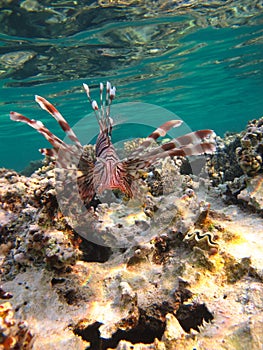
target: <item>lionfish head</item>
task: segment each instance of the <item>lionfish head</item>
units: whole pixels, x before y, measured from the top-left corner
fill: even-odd
[[[106,190],[119,190],[125,194],[129,197],[133,197],[130,185],[131,187],[132,177],[125,169],[123,163],[119,159],[115,158],[116,154],[113,153],[113,149],[108,151],[111,152],[111,157],[114,157],[111,161],[100,158],[96,161],[94,169],[94,174],[93,181],[94,189],[97,194],[102,194]]]

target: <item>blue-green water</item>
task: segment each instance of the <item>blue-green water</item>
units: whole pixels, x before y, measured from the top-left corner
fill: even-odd
[[[0,120],[0,166],[21,170],[32,160],[42,158],[37,149],[49,146],[43,137],[25,124],[9,121],[9,111],[14,110],[32,118],[38,119],[60,137],[64,136],[53,118],[41,109],[34,101],[35,94],[45,97],[57,107],[72,126],[91,111],[82,87],[84,81],[93,87],[101,81],[110,80],[117,88],[117,97],[114,103],[133,102],[141,102],[153,104],[167,109],[176,114],[187,123],[192,130],[204,128],[214,129],[221,137],[227,131],[241,131],[249,120],[261,117],[263,113],[263,20],[262,3],[253,2],[243,10],[234,11],[232,1],[229,2],[229,8],[223,7],[217,11],[216,6],[209,2],[203,7],[185,7],[180,11],[147,11],[139,5],[131,7],[127,6],[103,7],[86,5],[83,18],[93,11],[92,16],[96,15],[97,22],[86,23],[79,14],[73,18],[82,24],[71,30],[70,24],[73,20],[67,17],[66,7],[72,7],[73,2],[57,2],[57,7],[47,4],[44,10],[34,9],[33,14],[40,14],[35,19],[34,28],[40,28],[39,32],[30,29],[30,25],[21,20],[16,31],[16,21],[7,20],[1,21],[0,72],[1,83]],[[21,11],[20,17],[31,15],[32,9],[27,8],[24,1],[11,11]],[[151,115],[147,112],[137,116],[138,120],[151,125]],[[97,123],[93,117],[86,126],[87,131]],[[1,9],[1,15],[5,17],[8,10],[7,5]],[[162,115],[159,122],[163,122]]]

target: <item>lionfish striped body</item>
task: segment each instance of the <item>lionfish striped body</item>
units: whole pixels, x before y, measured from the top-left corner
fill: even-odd
[[[154,148],[149,149],[149,146],[160,137],[165,135],[171,128],[181,126],[182,120],[170,120],[163,124],[147,137],[136,150],[131,153],[128,158],[120,160],[113,145],[111,140],[112,124],[112,120],[110,116],[110,107],[115,95],[116,89],[107,82],[106,89],[106,100],[103,104],[103,83],[100,84],[100,108],[95,100],[91,99],[88,85],[83,84],[85,90],[90,103],[95,113],[100,129],[95,148],[95,161],[88,157],[76,135],[64,118],[52,104],[42,97],[36,95],[35,99],[42,109],[50,113],[57,121],[69,138],[75,144],[71,145],[67,144],[52,133],[44,126],[42,122],[30,119],[16,112],[10,112],[10,119],[26,123],[35,129],[45,137],[53,147],[52,149],[40,149],[41,153],[48,156],[57,158],[57,164],[65,169],[69,168],[67,164],[72,157],[78,160],[78,172],[77,179],[80,195],[85,204],[88,205],[96,193],[99,194],[106,190],[118,189],[122,192],[129,198],[133,197],[132,184],[139,170],[146,169],[162,158],[177,156],[186,156],[206,154],[210,154],[215,151],[214,134],[213,130],[201,130],[184,135]]]

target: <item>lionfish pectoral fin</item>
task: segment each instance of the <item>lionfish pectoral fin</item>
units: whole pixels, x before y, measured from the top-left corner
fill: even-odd
[[[209,129],[203,129],[205,130],[200,130],[186,134],[175,139],[174,138],[174,142],[176,142],[177,147],[186,146],[193,144],[199,144],[203,142],[215,142],[215,139],[216,135],[214,131]]]
[[[56,157],[58,152],[53,148],[50,149],[46,148],[43,148],[39,149],[39,151],[41,154],[46,156],[49,157],[55,158]]]
[[[70,168],[70,165],[76,165],[78,160],[81,155],[81,154],[77,152],[68,145],[65,145],[68,147],[65,149],[61,149],[63,148],[57,149],[53,148],[51,149],[47,148],[43,148],[39,149],[39,152],[43,155],[54,158],[56,158],[57,165],[60,167],[73,170],[74,168],[76,171],[76,167]]]
[[[183,123],[182,120],[170,120],[163,124],[150,134],[142,143],[137,149],[130,154],[130,157],[136,157],[140,155],[141,153],[145,152],[150,145],[160,137],[164,137],[170,129],[177,127],[178,127]]]
[[[87,181],[81,181],[83,180],[79,179],[78,184],[79,190],[79,194],[81,199],[85,205],[89,205],[92,200],[94,197],[96,193],[94,189],[94,188],[93,184],[88,185],[86,182]]]
[[[183,122],[182,120],[169,120],[160,126],[152,133],[147,137],[154,139],[155,140],[159,138],[160,137],[164,137],[170,129],[181,126]]]
[[[118,174],[118,175],[115,179],[117,186],[127,197],[128,198],[132,198],[133,196],[132,185],[134,178],[134,177],[128,170],[126,166],[126,162],[124,161],[120,161],[120,160],[115,164],[116,174]]]
[[[202,130],[190,133],[174,139],[157,147],[154,148],[146,153],[147,157],[153,157],[157,156],[164,157],[160,155],[164,152],[171,151],[171,154],[167,153],[172,157],[174,149],[175,155],[189,156],[192,155],[198,155],[206,153],[211,153],[215,151],[215,144],[214,140],[215,134],[213,130]],[[183,151],[181,150],[185,150],[184,154],[179,154]]]
[[[135,172],[139,170],[147,168],[155,163],[159,160],[163,158],[169,157],[180,156],[182,157],[214,153],[216,149],[216,145],[214,143],[206,142],[180,147],[176,147],[176,142],[171,141],[152,150],[147,153],[136,159],[132,158],[128,158],[125,162],[125,165],[129,172]]]
[[[125,178],[124,181],[124,185],[122,189],[122,192],[126,194],[125,195],[129,198],[133,198],[134,196],[133,187],[132,189],[133,180],[132,180]]]
[[[61,149],[62,150],[72,152],[70,146],[66,144],[59,138],[47,129],[41,121],[33,120],[35,119],[30,119],[17,112],[10,112],[10,119],[14,121],[17,121],[25,123],[36,130],[45,137],[48,142],[53,146],[55,150]]]
[[[207,154],[212,154],[215,152],[216,148],[215,144],[207,142],[208,143],[205,142],[203,143],[193,145],[185,146],[177,149],[173,149],[166,151],[168,155],[171,156],[185,156],[183,157],[190,156],[195,156]]]
[[[79,193],[82,200],[86,206],[92,200],[95,195],[95,190],[93,178],[94,174],[93,172],[94,168],[94,164],[91,162],[83,162],[82,166],[80,170],[78,170],[77,180],[78,188]]]

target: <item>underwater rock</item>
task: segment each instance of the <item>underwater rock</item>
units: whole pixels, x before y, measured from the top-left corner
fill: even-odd
[[[244,174],[249,176],[253,176],[262,170],[263,140],[262,133],[263,135],[263,118],[249,122],[245,130],[238,134],[226,134],[223,140],[218,136],[217,143],[217,152],[208,160],[208,170],[214,186],[224,183],[228,181],[232,181]]]
[[[35,171],[42,167],[43,163],[43,160],[41,159],[39,160],[31,161],[21,172],[22,175],[27,176],[28,176],[32,175]]]
[[[0,304],[0,348],[4,350],[19,349],[27,350],[32,349],[33,341],[33,336],[28,327],[27,322],[18,320],[14,318],[14,311],[11,304],[8,302],[4,302],[6,303]]]
[[[121,340],[116,348],[108,348],[108,350],[125,350],[129,349],[138,350],[165,350],[165,347],[163,347],[164,345],[161,347],[157,344],[159,343],[157,339],[154,343],[155,344],[150,344],[148,345],[140,343],[141,344],[134,344],[128,341],[122,340]]]
[[[246,130],[242,134],[241,140],[241,147],[236,148],[236,153],[238,161],[244,173],[250,176],[253,176],[259,172],[263,169],[262,158],[263,160],[263,117],[258,120],[253,120],[248,123]]]
[[[36,225],[30,225],[28,230],[24,232],[24,240],[22,234],[20,237],[20,241],[14,251],[14,261],[22,265],[30,265],[33,261],[35,264],[43,262],[56,269],[64,268],[68,265],[71,265],[75,263],[79,254],[76,248],[72,244],[64,232],[56,230],[50,230],[46,229],[45,231]]]
[[[224,139],[218,138],[217,143],[217,152],[208,159],[207,168],[213,187],[214,186],[216,192],[220,194],[226,203],[233,203],[242,205],[242,207],[262,213],[262,176],[263,166],[262,162],[263,156],[263,117],[258,120],[253,120],[249,122],[245,130],[237,134],[226,135]]]
[[[59,212],[54,191],[52,188],[54,184],[54,175],[49,165],[41,168],[30,177],[28,178],[13,171],[1,169],[0,188],[0,203],[2,208],[0,211],[1,224],[0,228],[1,232],[1,243],[7,246],[12,246],[8,256],[4,261],[6,274],[15,274],[24,266],[44,264],[57,269],[65,268],[69,265],[74,264],[81,253],[75,245],[75,238],[72,230],[69,228]]]
[[[181,338],[186,334],[184,330],[182,328],[179,322],[176,317],[172,314],[169,314],[169,312],[166,316],[166,328],[162,338],[163,343],[168,342],[175,341]]]
[[[246,203],[247,203],[247,205],[252,207],[259,211],[263,212],[263,175],[261,174],[260,174],[252,178],[246,180],[246,188],[243,189],[237,196],[238,200],[240,200]]]
[[[233,181],[236,177],[240,177],[243,173],[239,163],[236,156],[236,149],[240,146],[241,142],[240,140],[241,136],[238,134],[226,134],[224,138],[217,137],[217,151],[208,161],[208,172],[210,176],[213,186],[217,186],[224,183],[228,181]]]

